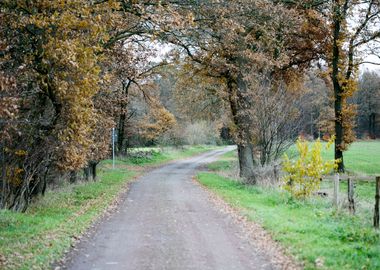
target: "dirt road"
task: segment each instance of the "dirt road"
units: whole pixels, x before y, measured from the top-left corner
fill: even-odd
[[[211,269],[221,270],[246,269],[274,269],[267,258],[248,242],[240,228],[232,220],[228,215],[221,212],[209,201],[207,193],[200,187],[192,181],[192,177],[200,166],[215,159],[232,148],[227,148],[222,150],[213,151],[193,158],[175,162],[152,171],[147,174],[131,185],[130,189],[116,212],[108,219],[100,223],[92,236],[85,239],[77,246],[78,250],[70,254],[67,264],[64,268],[75,270],[130,269],[149,270],[147,269],[183,270],[192,269],[196,270]]]

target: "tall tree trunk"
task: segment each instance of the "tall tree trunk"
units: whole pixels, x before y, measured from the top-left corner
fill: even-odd
[[[124,142],[125,126],[126,114],[123,112],[122,112],[119,117],[118,129],[117,144],[117,154],[119,155],[124,153]]]
[[[343,136],[342,111],[343,100],[342,93],[343,95],[343,90],[339,81],[339,72],[340,52],[341,24],[342,20],[341,7],[339,1],[335,1],[334,8],[334,28],[333,35],[332,68],[332,76],[331,74],[333,84],[334,92],[335,127],[335,144],[334,149],[335,159],[339,159],[340,161],[338,164],[338,172],[344,172],[344,164],[342,146],[343,140]]]
[[[240,177],[251,180],[252,182],[253,178],[255,165],[255,160],[253,154],[253,146],[250,141],[249,130],[248,132],[249,127],[247,121],[247,116],[244,115],[244,110],[246,109],[246,105],[247,101],[244,99],[246,98],[241,91],[244,90],[242,82],[237,83],[239,79],[235,79],[231,76],[227,75],[227,84],[229,95],[229,102],[232,115],[234,123],[237,129],[237,141],[239,165],[240,173]]]
[[[124,98],[120,103],[120,112],[118,124],[118,128],[117,149],[117,153],[118,155],[126,153],[124,152],[125,146],[124,148],[125,132],[125,126],[127,111],[129,88],[131,86],[132,80],[127,79],[129,80],[127,81],[123,81],[122,85],[123,85]]]
[[[369,136],[374,139],[376,138],[375,129],[375,113],[371,113],[369,116]]]

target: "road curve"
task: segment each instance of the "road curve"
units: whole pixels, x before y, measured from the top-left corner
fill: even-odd
[[[209,200],[206,192],[192,181],[192,177],[201,165],[214,160],[219,155],[231,150],[231,147],[206,153],[189,159],[174,162],[154,170],[143,176],[139,180],[132,184],[129,191],[115,213],[108,219],[101,222],[91,236],[82,240],[74,251],[68,256],[66,264],[63,268],[73,270],[164,270],[193,270],[214,269],[218,270],[249,269],[275,269],[268,259],[249,243],[240,227],[233,222],[232,218],[218,210],[214,204]]]

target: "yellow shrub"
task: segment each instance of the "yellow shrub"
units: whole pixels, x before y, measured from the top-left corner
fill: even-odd
[[[323,160],[321,155],[322,145],[319,138],[310,148],[308,142],[300,138],[299,138],[296,143],[297,150],[299,155],[298,159],[293,161],[285,154],[283,164],[283,169],[286,174],[283,178],[284,184],[284,189],[290,192],[295,197],[300,198],[304,198],[309,196],[320,188],[320,180],[322,176],[328,173],[337,166],[337,161],[332,160],[326,161]],[[326,149],[329,148],[334,140],[333,136],[326,145]]]

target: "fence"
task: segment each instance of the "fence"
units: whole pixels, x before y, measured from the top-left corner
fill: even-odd
[[[361,176],[343,175],[335,174],[333,178],[325,178],[321,189],[327,191],[322,194],[328,195],[330,192],[333,205],[337,208],[346,207],[351,214],[355,214],[359,211],[371,211],[371,207],[373,210],[373,225],[375,228],[379,228],[379,223],[380,216],[379,212],[380,204],[379,206],[380,194],[380,176]],[[343,191],[342,187],[346,187],[346,191]]]

